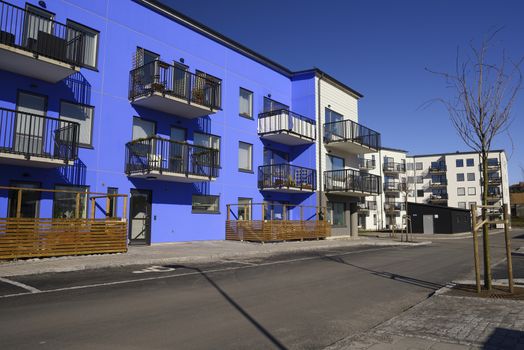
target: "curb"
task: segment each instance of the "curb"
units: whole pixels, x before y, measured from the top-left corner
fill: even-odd
[[[281,254],[292,253],[296,253],[345,247],[361,247],[365,246],[374,247],[395,247],[399,246],[410,247],[415,247],[428,245],[432,242],[420,242],[414,243],[394,242],[374,241],[362,240],[350,245],[336,246],[330,245],[297,247],[287,250],[272,250],[247,252],[229,253],[222,253],[201,255],[170,257],[150,258],[146,258],[121,261],[115,261],[89,262],[83,263],[78,259],[93,257],[105,257],[110,259],[126,253],[107,255],[72,256],[56,258],[46,258],[37,260],[8,263],[0,265],[0,277],[8,277],[37,274],[66,272],[123,267],[137,265],[162,265],[186,263],[208,263],[226,260],[246,258],[267,257]],[[52,263],[54,262],[60,263],[63,262],[71,262],[70,266],[43,266],[38,263]],[[17,271],[18,266],[27,266],[27,271]],[[9,271],[9,267],[13,267],[13,271]]]

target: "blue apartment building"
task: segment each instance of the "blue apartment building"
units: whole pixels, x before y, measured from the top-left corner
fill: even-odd
[[[299,218],[298,206],[330,206],[323,193],[320,142],[324,135],[317,92],[319,75],[356,100],[363,96],[317,69],[294,72],[153,0],[108,1],[59,0],[33,1],[0,1],[0,212],[0,216],[67,218],[74,216],[89,217],[90,208],[85,197],[81,197],[81,209],[75,208],[75,196],[66,191],[128,194],[129,244],[223,239],[227,203],[239,203],[230,215],[247,221],[257,214],[249,208],[255,203],[268,203],[264,219]],[[379,191],[362,185],[357,190],[344,174],[342,191],[353,201]],[[54,193],[28,191],[18,196],[10,187],[55,189]],[[111,202],[111,215],[122,215],[122,205]],[[346,136],[341,142],[364,142]]]

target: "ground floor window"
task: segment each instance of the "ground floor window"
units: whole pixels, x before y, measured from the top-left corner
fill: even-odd
[[[109,217],[116,217],[117,215],[117,209],[118,197],[108,197],[109,199],[109,212],[105,214]],[[112,187],[108,187],[107,190],[107,194],[109,195],[113,195],[118,194],[118,188]]]
[[[245,198],[239,197],[238,200],[238,210],[237,214],[238,220],[251,220],[252,218],[252,199],[250,198]]]
[[[87,207],[88,187],[84,186],[78,186],[58,185],[54,188],[58,191],[54,193],[53,206],[53,218],[66,218],[68,219],[76,217],[77,203],[77,193],[79,193],[79,218],[87,218]]]
[[[28,190],[21,192],[20,217],[25,218],[35,218],[39,217],[40,192]],[[19,194],[19,190],[9,190],[8,198],[8,217],[17,217],[17,213]],[[32,189],[36,188],[40,188],[40,183],[22,182],[12,182],[10,186],[14,187]]]
[[[341,202],[330,202],[329,205],[331,221],[332,226],[337,227],[342,227],[346,226],[345,219],[345,204]]]
[[[192,213],[215,214],[219,213],[219,201],[220,197],[215,195],[192,195]]]

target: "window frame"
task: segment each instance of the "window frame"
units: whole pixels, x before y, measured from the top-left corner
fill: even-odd
[[[191,201],[191,213],[194,214],[211,214],[213,215],[220,214],[220,195],[212,195],[196,194],[192,194]],[[213,211],[209,211],[194,209],[194,197],[212,197],[217,199],[216,207],[217,209]]]
[[[83,148],[93,149],[94,120],[95,118],[95,106],[86,104],[73,102],[70,100],[61,99],[59,102],[59,117],[58,119],[66,121],[73,121],[79,124],[78,138],[77,143],[78,147]],[[82,124],[81,124],[73,118],[65,117],[69,119],[63,119],[62,112],[62,107],[63,103],[92,109],[91,123],[89,139],[89,144],[85,144],[80,141],[80,136],[82,128]]]
[[[239,116],[247,119],[254,120],[254,92],[248,89],[241,87],[239,87]],[[249,102],[249,107],[250,111],[249,115],[247,114],[241,113],[240,106],[241,97],[242,92],[248,92],[250,97]]]
[[[476,187],[468,187],[468,192],[467,190],[468,195],[476,195]],[[471,191],[472,190],[474,191]],[[471,193],[472,192],[474,193]]]
[[[474,158],[467,158],[466,161],[466,167],[472,167],[476,166],[474,164]],[[471,160],[471,165],[469,164],[470,162]]]
[[[456,176],[456,181],[459,182],[465,182],[465,174],[463,173],[457,173]]]
[[[457,187],[457,196],[465,196],[466,194],[466,188],[464,187]],[[463,192],[461,195],[460,192],[461,188],[463,191]]]
[[[466,180],[469,181],[475,181],[475,173],[466,173]],[[471,178],[470,180],[470,175],[472,175]]]
[[[117,213],[118,215],[118,197],[108,197],[109,199],[109,213],[106,213],[106,216],[112,218],[118,218]],[[118,194],[118,188],[116,187],[107,187],[107,191],[106,189],[107,194]],[[111,192],[109,191],[114,191],[115,192]]]
[[[327,171],[334,171],[347,169],[346,168],[345,158],[343,157],[336,156],[331,154],[326,154],[327,158],[329,159],[329,163],[326,164],[326,169],[328,164],[330,165],[330,169]],[[340,169],[332,169],[331,165],[333,164],[332,160],[335,159],[342,160],[342,168]]]
[[[131,141],[140,140],[140,138],[136,139],[134,139],[133,131],[134,121],[134,120],[139,119],[137,120],[142,120],[146,122],[152,123],[154,126],[154,133],[149,137],[156,136],[157,132],[157,122],[153,120],[137,116],[133,116],[132,122],[131,135]]]
[[[194,131],[193,134],[193,144],[194,146],[207,147],[212,149],[218,151],[218,164],[214,164],[219,168],[221,168],[221,149],[222,145],[221,140],[222,142],[221,136],[216,135],[214,134],[196,131]],[[203,135],[209,137],[209,144],[212,145],[211,138],[215,138],[218,139],[218,149],[211,147],[199,145],[195,143],[195,135]],[[181,129],[183,128],[178,128]],[[186,136],[187,138],[187,133]]]
[[[416,162],[415,165],[415,170],[423,170],[423,163],[421,162]]]
[[[253,198],[245,197],[238,197],[237,200],[237,205],[238,203],[237,210],[237,220],[241,220],[240,217],[240,212],[241,206],[240,202],[241,200],[245,200],[249,201],[249,204],[242,205],[242,209],[244,205],[250,207],[248,208],[249,218],[247,218],[247,216],[242,219],[244,221],[250,221],[252,220],[253,208]]]
[[[89,197],[88,193],[90,188],[90,186],[84,185],[79,185],[59,184],[55,184],[53,189],[59,192],[54,192],[53,191],[52,213],[52,218],[59,218],[54,216],[57,209],[55,205],[56,201],[56,195],[59,193],[66,193],[70,194],[76,191],[72,190],[57,189],[57,187],[67,187],[71,189],[76,188],[85,190],[85,193],[81,194],[81,196],[84,195],[86,196],[84,212],[85,214],[85,218],[81,215],[80,219],[84,218],[82,219],[88,218],[88,203]],[[73,217],[71,218],[66,218],[69,219],[77,219]],[[61,191],[70,191],[68,192],[60,192]],[[75,192],[80,192],[81,191],[77,191]]]
[[[455,161],[456,168],[460,168],[464,167],[464,159],[456,159],[456,163]]]
[[[24,181],[12,180],[8,183],[10,187],[17,187],[21,184],[34,185],[37,187],[27,187],[30,188],[38,188],[38,189],[42,188],[42,183],[34,181]],[[13,200],[17,201],[17,199],[11,198],[11,191],[15,190],[8,190],[7,197],[7,208],[6,218],[16,218],[16,209],[14,215],[15,216],[10,216],[11,206],[11,201]],[[40,218],[40,212],[42,196],[42,191],[32,191],[38,194],[37,198],[38,197],[35,210],[36,214],[35,218]]]
[[[417,198],[424,197],[424,190],[422,189],[418,189],[417,192]]]
[[[66,26],[70,26],[71,23],[73,25],[72,26],[87,32],[91,32],[96,33],[96,44],[95,51],[96,49],[95,61],[95,65],[93,66],[84,65],[81,67],[88,69],[98,72],[99,54],[100,35],[100,31],[81,23],[75,21],[68,18],[67,20],[66,18]]]
[[[247,142],[241,141],[238,142],[237,162],[238,170],[239,172],[254,173],[253,166],[253,144]],[[248,145],[250,150],[249,155],[249,163],[250,168],[249,169],[245,169],[240,167],[240,152],[241,148],[240,146],[241,144]]]
[[[345,202],[331,201],[329,202],[330,216],[331,221],[330,223],[331,227],[338,228],[342,228],[347,227],[346,218],[345,219],[346,208],[346,204]],[[334,214],[333,216],[334,211],[333,208],[335,204],[342,204],[342,212],[343,224],[341,225],[335,225],[333,222]]]

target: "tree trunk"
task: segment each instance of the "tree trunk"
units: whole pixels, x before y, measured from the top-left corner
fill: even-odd
[[[489,229],[486,222],[483,226],[483,245],[484,267],[484,285],[487,290],[492,290],[492,277],[490,263]],[[483,186],[482,191],[482,203],[485,207],[488,203],[488,151],[482,148],[482,155],[481,153],[482,161],[482,182]],[[486,220],[487,216],[487,210],[484,206],[482,209],[482,220]]]

